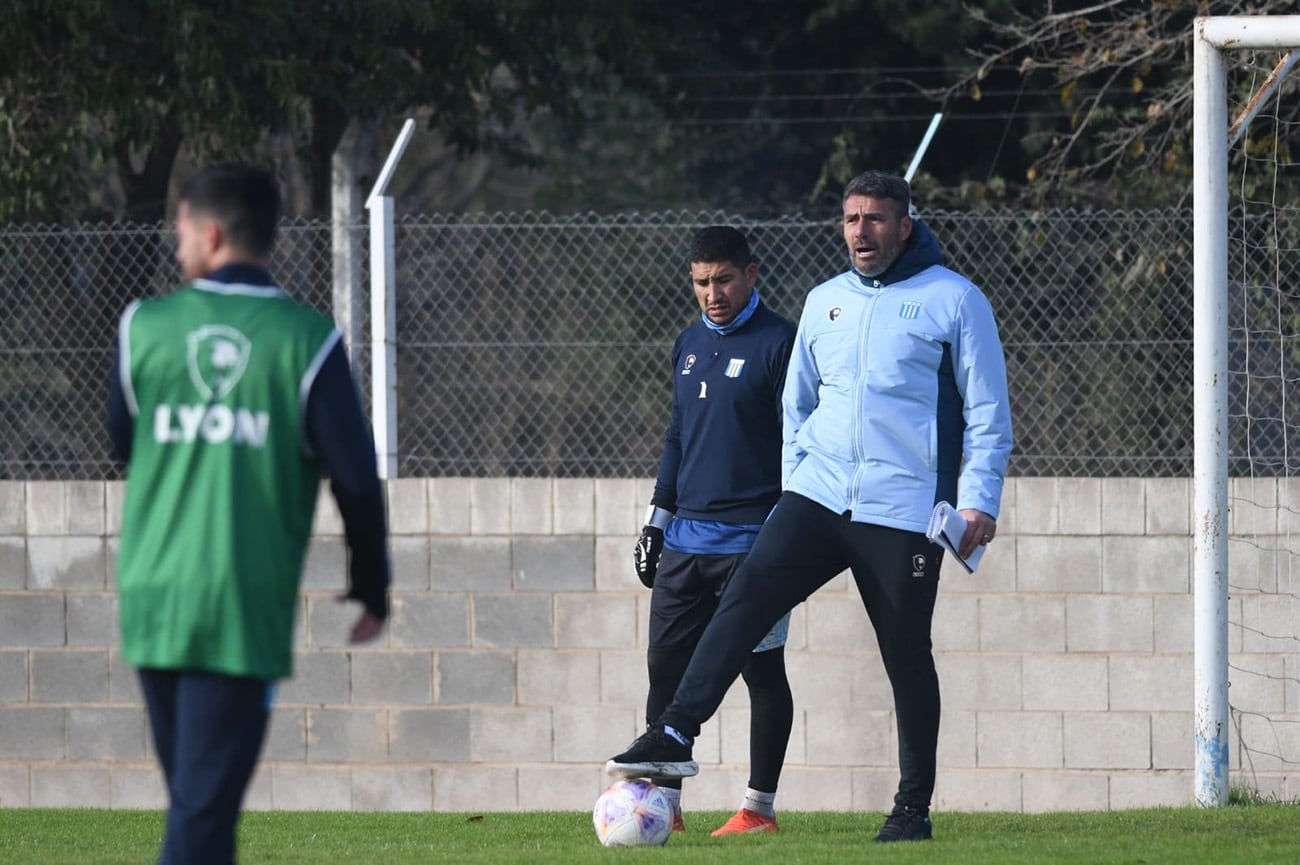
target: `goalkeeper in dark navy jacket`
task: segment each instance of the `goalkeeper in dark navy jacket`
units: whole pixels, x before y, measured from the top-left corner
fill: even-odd
[[[689,250],[690,273],[702,319],[681,333],[673,348],[674,397],[657,480],[635,557],[638,576],[652,590],[649,635],[647,721],[653,721],[668,706],[728,580],[744,560],[781,490],[781,397],[796,326],[762,304],[756,288],[758,269],[744,234],[728,226],[710,226],[695,233]],[[751,698],[751,776],[740,810],[713,835],[777,831],[773,801],[792,725],[793,701],[783,659],[789,620],[788,612],[755,647],[741,670]],[[676,829],[681,829],[680,778],[658,780],[674,801]]]

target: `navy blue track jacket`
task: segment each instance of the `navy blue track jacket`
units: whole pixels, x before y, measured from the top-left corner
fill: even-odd
[[[796,326],[760,303],[750,319],[729,335],[718,334],[701,320],[681,333],[673,346],[674,390],[672,416],[666,435],[652,503],[683,518],[746,525],[762,524],[781,494],[781,397]]]

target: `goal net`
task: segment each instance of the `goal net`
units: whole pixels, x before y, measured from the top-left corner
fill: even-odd
[[[1300,204],[1300,75],[1288,75],[1300,54],[1300,16],[1198,18],[1195,47],[1195,251],[1195,363],[1194,576],[1196,801],[1205,806],[1224,804],[1233,791],[1266,798],[1295,799],[1300,793]]]

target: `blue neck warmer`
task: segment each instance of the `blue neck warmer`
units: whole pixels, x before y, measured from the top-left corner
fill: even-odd
[[[747,305],[738,315],[725,325],[720,325],[711,321],[705,313],[701,313],[702,320],[707,327],[713,331],[722,335],[730,334],[744,325],[752,316],[760,303],[759,292],[755,288]]]

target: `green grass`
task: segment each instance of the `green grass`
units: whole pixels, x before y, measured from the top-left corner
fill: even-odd
[[[784,812],[779,834],[713,839],[708,833],[729,815],[722,812],[687,813],[688,832],[676,834],[664,848],[606,849],[597,844],[587,813],[390,814],[247,812],[240,829],[240,862],[246,865],[339,865],[343,863],[508,865],[530,863],[733,863],[740,865],[840,865],[845,862],[936,863],[968,865],[1016,865],[1022,863],[1149,865],[1300,863],[1300,807],[1291,804],[1253,803],[1213,810],[1189,808],[1037,815],[994,813],[936,813],[934,842],[882,845],[869,843],[883,815],[815,812]],[[159,812],[87,810],[0,810],[0,865],[139,865],[155,860],[162,825]]]

